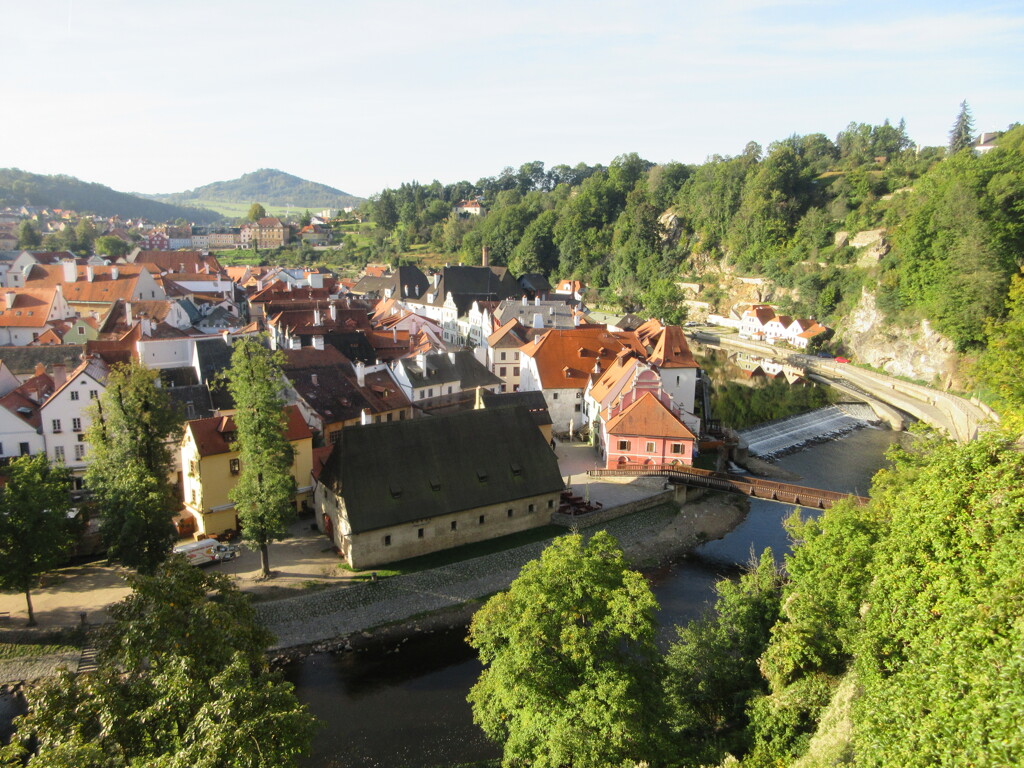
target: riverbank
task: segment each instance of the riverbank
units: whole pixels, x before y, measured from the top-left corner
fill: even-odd
[[[527,561],[537,558],[549,542],[542,541],[437,569],[258,605],[259,618],[278,639],[272,649],[276,663],[291,660],[316,652],[342,652],[403,642],[407,637],[465,626],[479,605],[491,595],[509,587]],[[665,505],[638,512],[582,531],[607,529],[620,543],[635,568],[649,568],[683,556],[702,543],[722,537],[742,522],[749,508],[746,498],[729,494],[710,493],[683,506]]]

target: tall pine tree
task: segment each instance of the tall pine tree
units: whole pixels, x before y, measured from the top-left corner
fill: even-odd
[[[291,473],[293,450],[286,436],[287,422],[282,394],[283,382],[281,352],[270,352],[255,339],[247,338],[235,342],[231,367],[228,373],[228,388],[234,400],[236,411],[234,418],[237,431],[235,447],[239,454],[241,473],[237,484],[229,493],[229,497],[235,504],[244,539],[251,545],[258,546],[261,554],[261,573],[264,578],[270,578],[268,546],[271,541],[283,539],[294,513],[292,506],[296,485]]]
[[[949,154],[954,154],[962,150],[971,146],[973,142],[974,131],[973,120],[967,103],[965,99],[960,106],[960,110],[955,123],[950,133],[949,150]]]

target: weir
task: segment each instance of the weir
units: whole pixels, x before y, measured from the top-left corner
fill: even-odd
[[[812,442],[838,436],[877,420],[870,408],[865,406],[845,405],[827,407],[741,431],[739,435],[746,444],[750,453],[765,458],[770,458]]]

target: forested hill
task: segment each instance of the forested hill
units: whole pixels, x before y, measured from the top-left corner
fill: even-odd
[[[153,195],[148,197],[168,203],[187,205],[191,201],[203,201],[237,203],[259,202],[265,205],[298,207],[311,209],[336,208],[358,205],[363,199],[326,185],[313,182],[273,169],[260,169],[233,180],[216,182],[180,193]]]
[[[213,222],[221,218],[219,214],[208,209],[171,205],[116,191],[101,184],[84,182],[73,177],[61,175],[50,176],[30,173],[16,169],[0,169],[0,206],[30,206],[67,209],[82,213],[129,218],[140,217],[159,222],[183,219],[191,222],[206,223]]]
[[[886,123],[879,125],[852,124],[834,140],[822,134],[787,137],[764,148],[752,142],[738,156],[713,158],[699,166],[670,163],[657,165],[634,154],[620,155],[607,166],[554,166],[532,163],[471,183],[421,185],[415,182],[384,190],[370,201],[371,217],[392,237],[382,242],[380,257],[426,242],[454,259],[477,263],[482,245],[489,245],[491,261],[520,273],[536,271],[559,277],[578,277],[601,290],[605,299],[626,309],[641,307],[651,310],[679,302],[677,282],[703,283],[702,300],[727,308],[717,280],[724,271],[764,276],[785,289],[782,309],[830,321],[843,315],[858,301],[863,286],[873,291],[891,322],[928,320],[964,350],[983,343],[984,320],[1001,315],[1010,275],[1018,270],[1024,245],[1024,126],[1003,133],[997,149],[978,157],[969,149],[917,148],[902,126]],[[835,234],[887,227],[890,250],[880,261],[865,264],[856,250],[835,241]],[[485,217],[450,217],[455,201],[480,196],[487,211]]]

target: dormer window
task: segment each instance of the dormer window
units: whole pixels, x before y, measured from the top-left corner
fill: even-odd
[[[477,470],[477,478],[480,483],[486,483],[488,480],[488,475],[485,471],[481,470]]]
[[[582,359],[585,355],[585,349],[581,347],[578,350],[578,356]]]
[[[389,488],[392,499],[397,499],[401,498],[402,494],[402,488],[394,485],[390,485]]]
[[[510,468],[513,476],[518,477],[522,475],[522,466],[516,463],[511,463]]]

